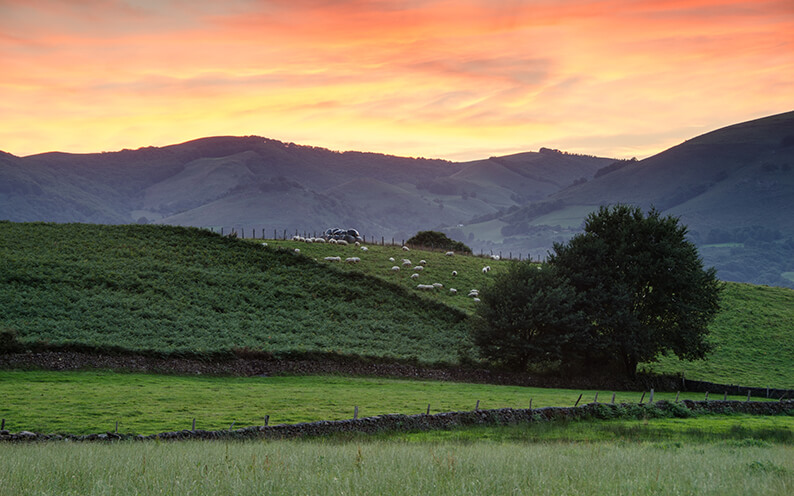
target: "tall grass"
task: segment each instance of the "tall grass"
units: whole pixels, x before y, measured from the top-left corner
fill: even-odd
[[[374,441],[370,442],[258,442],[236,443],[189,442],[173,444],[127,443],[114,445],[54,444],[4,446],[0,453],[0,486],[5,496],[40,494],[79,495],[120,494],[214,494],[258,495],[265,494],[450,495],[488,494],[580,495],[605,494],[613,495],[678,494],[729,495],[761,494],[788,495],[794,487],[793,451],[791,446],[759,446],[739,447],[729,444],[678,446],[673,444],[569,443],[403,443]]]

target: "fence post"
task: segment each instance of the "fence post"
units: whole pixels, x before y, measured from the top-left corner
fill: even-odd
[[[531,397],[530,399],[529,406],[529,410],[532,410],[532,401],[533,401]]]
[[[264,426],[266,426],[267,427],[269,423],[269,415],[266,415],[264,418]]]
[[[747,396],[747,400],[745,401],[749,402],[750,401],[751,391],[748,387]]]
[[[477,400],[475,408],[475,411],[478,411],[479,409],[480,400]]]
[[[675,400],[674,401],[676,404],[679,400],[679,397],[680,391],[677,391]]]
[[[594,399],[594,403],[598,403],[598,392],[596,392],[595,395]]]
[[[197,430],[195,429],[196,425],[196,420],[197,419],[193,418],[192,423],[192,431],[193,431]]]
[[[117,435],[118,431],[118,426],[119,422],[117,420],[115,423],[115,432]]]
[[[650,389],[649,404],[653,404],[654,390],[653,388]]]
[[[611,404],[615,405],[615,400],[616,394],[614,391],[612,396],[611,403]]]
[[[221,235],[222,237],[224,233],[224,229],[222,225],[221,230]]]
[[[645,396],[646,393],[644,392],[643,391],[641,399],[639,403],[639,404],[643,404]]]
[[[354,419],[355,421],[358,417],[358,406],[355,406],[354,409]]]
[[[426,412],[428,416],[430,413],[430,404],[428,404],[427,408],[427,412]]]
[[[709,393],[707,390],[705,393],[705,401],[708,402],[708,397]]]
[[[726,390],[724,393],[724,397],[723,401],[727,401],[727,398],[728,394]]]
[[[0,424],[0,430],[5,430],[5,418],[3,418]]]
[[[581,394],[580,394],[574,405],[575,407],[579,405],[578,404],[582,397],[583,393]]]

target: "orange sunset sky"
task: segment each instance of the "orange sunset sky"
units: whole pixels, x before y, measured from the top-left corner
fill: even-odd
[[[335,149],[466,160],[549,147],[573,152],[620,158],[648,156],[702,133],[739,122],[794,109],[794,0],[770,1],[692,0],[582,1],[311,0],[0,0],[0,149],[20,156],[49,151],[91,152],[166,145],[212,135],[253,135]]]

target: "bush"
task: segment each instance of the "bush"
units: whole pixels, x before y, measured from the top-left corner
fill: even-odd
[[[453,240],[449,238],[443,233],[435,231],[421,231],[406,241],[406,244],[453,251],[464,253],[472,253],[472,250],[462,242]]]

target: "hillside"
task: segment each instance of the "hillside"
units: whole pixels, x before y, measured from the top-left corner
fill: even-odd
[[[492,214],[530,199],[542,198],[583,177],[590,177],[611,160],[543,152],[493,158],[482,162],[461,163],[358,152],[339,152],[252,136],[206,138],[160,148],[153,147],[98,154],[46,153],[22,158],[0,153],[0,219],[19,221],[121,223],[155,223],[196,226],[248,226],[284,230],[323,230],[330,226],[354,227],[373,236],[406,238],[420,230],[438,226],[455,225],[473,217]]]
[[[103,226],[72,224],[19,224],[0,221],[0,330],[14,330],[22,342],[42,341],[56,346],[204,356],[244,348],[267,352],[277,357],[368,356],[380,360],[417,360],[425,364],[458,363],[462,352],[477,358],[467,341],[466,317],[477,305],[466,293],[471,289],[481,289],[511,262],[419,250],[403,251],[398,247],[369,245],[366,252],[359,248],[283,241],[234,240],[196,229],[164,226]],[[667,373],[685,373],[686,378],[755,386],[794,387],[794,290],[728,283],[720,313],[711,328],[714,350],[705,361],[683,362],[666,358],[652,368]],[[325,256],[360,257],[357,264],[324,261]],[[419,292],[417,284],[443,283],[443,289]],[[427,261],[417,281],[409,277],[420,260]],[[390,268],[408,257],[413,264],[394,273]],[[481,271],[486,264],[493,268],[488,274]],[[448,290],[453,287],[460,291],[455,296]]]
[[[794,287],[794,280],[786,274],[794,270],[794,217],[791,213],[794,202],[794,111],[720,129],[692,139],[646,160],[619,162],[597,173],[595,178],[552,194],[545,199],[468,226],[464,232],[477,238],[480,229],[492,233],[495,223],[502,237],[491,237],[502,250],[530,247],[549,249],[554,241],[563,241],[579,231],[586,215],[602,204],[629,203],[648,209],[653,205],[664,214],[679,217],[689,228],[691,238],[699,247],[707,266],[716,266],[720,277],[725,280]]]

